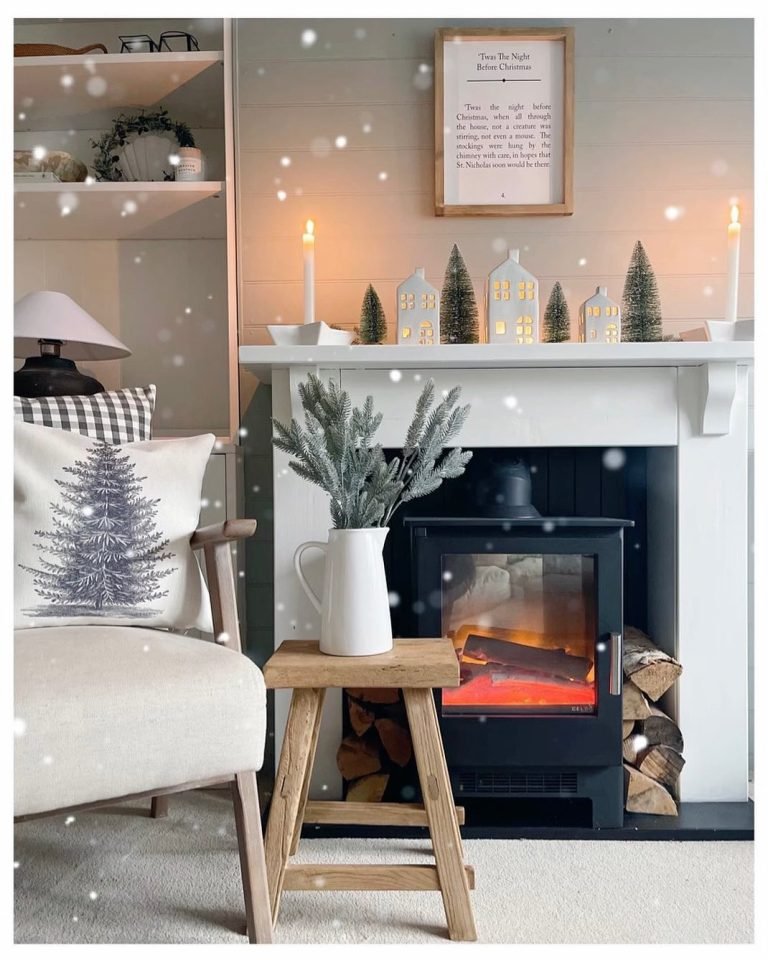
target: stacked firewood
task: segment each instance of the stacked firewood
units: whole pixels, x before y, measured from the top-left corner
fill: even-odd
[[[677,782],[684,763],[682,734],[676,723],[655,704],[670,689],[682,672],[682,666],[673,658],[657,648],[646,634],[632,627],[626,627],[624,636],[623,745],[625,780],[625,809],[629,812],[676,815],[678,811],[677,796]]]
[[[395,800],[413,799],[406,784],[415,779],[410,768],[413,759],[411,738],[401,692],[395,689],[349,688],[345,690],[345,735],[337,751],[337,766],[343,777],[345,798],[350,801],[377,802],[391,798]]]

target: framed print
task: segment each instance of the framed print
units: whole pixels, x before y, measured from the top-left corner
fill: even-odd
[[[435,213],[439,216],[499,216],[570,215],[573,211],[572,181],[573,163],[573,31],[569,28],[537,29],[442,28],[435,33]]]

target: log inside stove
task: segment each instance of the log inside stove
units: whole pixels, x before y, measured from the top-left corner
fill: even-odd
[[[482,671],[486,664],[490,666],[495,680],[497,673],[500,679],[509,679],[527,677],[534,679],[542,676],[567,681],[585,682],[593,666],[591,659],[573,655],[560,648],[543,648],[469,633],[463,649],[461,667],[462,675],[468,679],[477,667]],[[483,662],[474,665],[465,658]]]

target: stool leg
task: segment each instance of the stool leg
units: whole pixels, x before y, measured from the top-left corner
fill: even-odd
[[[300,840],[306,806],[318,740],[320,727],[319,717],[315,724],[300,798],[296,822],[289,856],[295,856]],[[318,712],[321,713],[325,697],[325,689],[318,690],[319,696]]]
[[[286,866],[293,843],[305,779],[312,754],[312,747],[316,740],[324,691],[320,689],[295,689],[293,693],[271,802],[266,835],[266,857],[273,924],[277,919]]]
[[[151,817],[157,819],[167,817],[169,808],[169,796],[165,795],[160,796],[154,796],[151,800]]]
[[[432,692],[425,688],[405,688],[403,694],[411,732],[415,757],[434,850],[436,865],[451,940],[472,941],[477,939],[467,877],[463,862],[461,840]]]

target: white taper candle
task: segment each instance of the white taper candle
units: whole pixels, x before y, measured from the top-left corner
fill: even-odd
[[[725,320],[733,323],[737,320],[738,297],[739,269],[740,243],[741,225],[739,221],[739,207],[734,204],[731,208],[731,221],[728,226],[728,264]]]
[[[304,273],[304,324],[315,323],[315,247],[314,224],[312,220],[308,220],[306,224],[306,231],[303,235]]]

